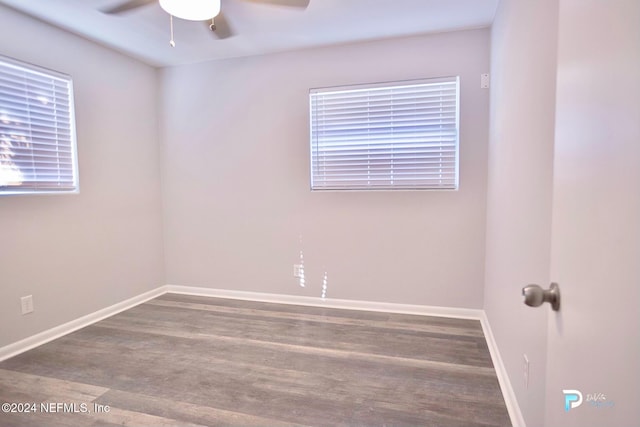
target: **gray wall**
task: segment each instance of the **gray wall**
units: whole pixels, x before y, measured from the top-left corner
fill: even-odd
[[[159,158],[157,140],[157,119],[156,70],[119,54],[0,6],[0,54],[70,74],[74,81],[79,159],[80,195],[32,196],[0,196],[0,223],[2,227],[2,242],[0,252],[0,347],[150,290],[164,283],[161,230]],[[31,294],[34,298],[35,313],[22,316],[19,297]]]
[[[484,246],[489,92],[480,88],[480,74],[489,70],[489,31],[485,29],[389,40],[222,61],[166,69],[161,72],[162,167],[167,281],[172,284],[320,297],[323,272],[328,272],[328,297],[337,298],[471,308],[483,307]],[[461,75],[461,131],[460,190],[456,192],[384,192],[310,193],[309,183],[308,89],[316,87],[444,76]],[[307,287],[302,289],[292,275],[292,265],[298,262],[300,249],[304,253]]]
[[[522,303],[521,288],[529,283],[537,283],[545,287],[549,284],[555,93],[558,0],[528,1],[502,0],[492,28],[491,47],[491,72],[492,76],[487,211],[485,292],[484,307],[525,420],[529,426],[544,425],[547,309],[532,310]],[[530,364],[529,385],[525,387],[523,371],[523,354],[528,356]]]

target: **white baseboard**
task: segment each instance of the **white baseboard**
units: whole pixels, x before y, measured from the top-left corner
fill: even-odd
[[[172,293],[275,303],[358,310],[411,314],[480,320],[511,422],[514,427],[526,427],[525,423],[500,354],[487,317],[484,310],[378,302],[336,299],[252,292],[172,285],[165,285],[137,296],[69,322],[0,348],[0,362],[94,323],[157,297],[166,293]]]
[[[228,290],[198,287],[167,285],[165,290],[169,293],[203,296],[285,304],[345,309],[422,315],[480,320],[484,310],[476,309],[454,308],[447,307],[403,304],[326,298],[290,295]]]
[[[486,314],[483,309],[480,320],[496,373],[503,396],[511,421],[513,427],[526,427],[526,425],[507,372],[501,356]]]
[[[0,348],[0,362],[7,359],[80,329],[123,311],[145,302],[158,296],[166,293],[166,287],[162,286],[155,289],[84,316],[64,324],[55,327],[19,341]]]

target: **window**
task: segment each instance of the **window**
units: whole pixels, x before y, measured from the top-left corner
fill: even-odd
[[[0,56],[0,195],[45,193],[78,192],[78,178],[72,88],[71,78],[67,76]]]
[[[310,90],[311,186],[311,190],[380,190],[409,189],[458,189],[458,117],[459,77],[446,78],[318,89]]]

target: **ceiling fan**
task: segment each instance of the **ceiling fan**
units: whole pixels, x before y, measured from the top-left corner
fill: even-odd
[[[209,28],[217,38],[224,39],[234,35],[233,31],[221,9],[221,1],[224,2],[229,0],[128,0],[112,7],[100,10],[105,14],[114,15],[120,15],[151,4],[159,1],[160,5],[171,17],[171,38],[170,45],[175,48],[175,43],[173,39],[173,17],[195,21],[207,21]],[[308,7],[310,0],[243,0],[249,2],[303,9]]]

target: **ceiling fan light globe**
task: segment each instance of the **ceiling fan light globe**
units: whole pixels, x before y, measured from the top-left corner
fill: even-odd
[[[203,21],[212,19],[220,13],[220,0],[159,0],[160,5],[168,14],[181,19],[196,21]]]

